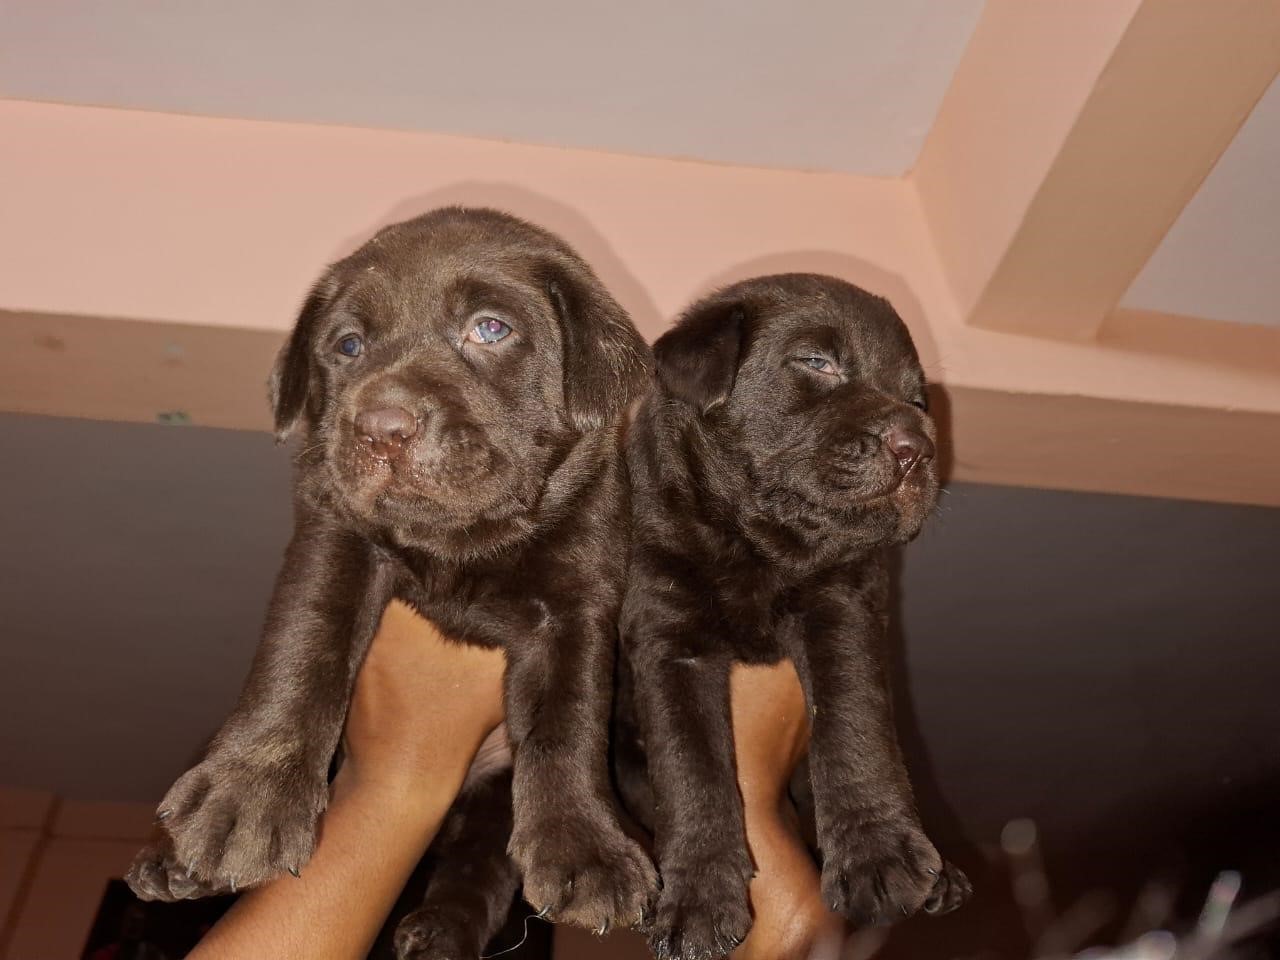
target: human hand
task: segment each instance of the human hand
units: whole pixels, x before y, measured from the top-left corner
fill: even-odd
[[[447,640],[436,627],[396,600],[389,604],[357,678],[345,728],[345,764],[356,782],[455,794],[480,744],[503,720],[502,686],[505,664],[503,652],[467,646]]]
[[[366,956],[386,916],[452,804],[476,752],[486,735],[501,737],[503,654],[452,643],[407,607],[394,601],[386,610],[356,682],[345,729],[346,759],[334,782],[315,853],[297,879],[287,875],[248,892],[196,947],[191,960],[240,960],[265,956],[345,960]]]
[[[842,919],[828,911],[821,898],[819,876],[812,858],[797,832],[795,812],[787,793],[789,781],[807,749],[810,728],[804,695],[792,664],[786,661],[770,667],[735,665],[730,676],[731,706],[739,785],[743,800],[747,839],[757,871],[749,887],[754,920],[749,936],[732,955],[733,960],[792,960],[838,956],[845,933]]]

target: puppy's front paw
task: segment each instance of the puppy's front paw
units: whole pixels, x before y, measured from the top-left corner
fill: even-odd
[[[192,876],[178,863],[174,854],[172,840],[160,829],[156,837],[146,845],[133,861],[125,877],[128,884],[135,894],[143,900],[172,901],[197,898],[214,895],[218,892]]]
[[[636,926],[648,912],[657,890],[657,876],[653,864],[640,846],[623,833],[612,812],[604,805],[593,814],[581,813],[554,818],[542,817],[526,825],[518,824],[507,849],[522,871],[524,899],[557,922],[567,922],[602,934],[611,928]]]
[[[314,844],[316,822],[328,796],[324,778],[306,770],[301,763],[283,762],[269,765],[244,761],[235,757],[212,755],[181,777],[162,801],[158,813],[165,838],[146,847],[135,860],[126,879],[140,898],[170,900],[230,892],[260,884],[285,871],[296,872],[309,860]]]
[[[927,914],[935,916],[945,915],[963,905],[971,897],[973,890],[972,885],[962,870],[948,861],[944,861],[942,868],[929,895],[924,902],[923,908]]]
[[[475,918],[460,914],[451,914],[428,907],[422,907],[405,916],[397,926],[394,937],[397,960],[460,960],[477,957],[483,948],[475,931]]]
[[[752,923],[748,892],[752,868],[745,854],[739,856],[727,855],[686,864],[664,865],[663,888],[652,922],[646,930],[653,955],[660,960],[708,960],[725,957],[745,939]]]
[[[940,913],[959,905],[967,894],[968,882],[956,868],[944,869],[944,863],[934,846],[920,830],[908,821],[898,822],[884,821],[851,828],[841,834],[839,842],[823,843],[822,889],[824,900],[830,908],[859,926],[887,924],[914,914],[923,908],[932,913]]]

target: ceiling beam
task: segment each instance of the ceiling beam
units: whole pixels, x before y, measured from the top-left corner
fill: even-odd
[[[932,389],[931,406],[943,436],[943,471],[947,480],[1280,506],[1280,415],[1195,407],[1173,402],[1147,403],[1038,392],[1014,392],[955,384],[938,384]],[[9,369],[0,380],[0,410],[78,418],[259,431],[266,437],[272,429],[265,388],[266,374],[285,336],[282,331],[135,321],[96,317],[0,313]],[[1246,328],[1239,347],[1273,376],[1280,370],[1280,330]],[[1118,344],[1151,342],[1142,321],[1149,318],[1135,313],[1114,335]],[[1210,322],[1160,316],[1183,334],[1200,330]]]
[[[0,310],[0,331],[14,348],[0,365],[0,411],[101,420],[186,425],[268,432],[272,429],[267,390],[268,373],[285,336],[283,331],[139,321],[108,317],[26,313]]]
[[[1140,309],[1120,308],[1109,314],[1099,333],[1099,345],[1109,349],[1119,349],[1152,357],[1164,357],[1203,364],[1210,363],[1215,367],[1255,372],[1271,379],[1276,391],[1280,396],[1280,326],[1223,321]]]
[[[1270,0],[1225,0],[1215,3],[1162,0],[1089,0],[1077,3],[1027,3],[1023,0],[989,0],[911,178],[963,319],[974,326],[1035,336],[1085,340],[1093,338],[1280,69],[1280,4]]]

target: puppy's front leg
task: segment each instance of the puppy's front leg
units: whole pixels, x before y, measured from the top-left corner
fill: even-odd
[[[199,763],[176,781],[158,808],[162,836],[139,854],[126,877],[132,889],[145,899],[178,899],[253,886],[287,870],[296,873],[311,856],[317,819],[327,802],[327,772],[342,729],[354,678],[390,593],[391,571],[379,565],[367,543],[328,523],[302,516],[296,528],[270,604],[264,633],[239,700]]]
[[[629,636],[636,680],[636,693],[646,741],[649,772],[654,798],[656,856],[664,884],[649,934],[650,946],[658,960],[695,960],[727,956],[746,936],[752,923],[747,890],[753,870],[747,846],[742,801],[736,780],[733,733],[730,715],[729,663],[727,656],[693,656],[685,637]],[[650,619],[687,627],[688,618],[673,614]]]
[[[793,656],[810,707],[812,719],[810,762],[824,897],[827,906],[860,925],[888,923],[919,911],[942,914],[960,905],[971,890],[961,870],[944,862],[922,829],[894,728],[884,656],[885,580],[876,570],[852,593],[844,582],[819,591],[808,608]]]
[[[508,849],[522,871],[525,899],[556,919],[602,932],[613,926],[630,926],[641,921],[657,889],[656,873],[646,853],[621,828],[607,769],[607,737],[612,690],[614,640],[612,617],[584,611],[572,625],[577,631],[550,629],[508,648],[506,682],[507,723],[514,755],[513,797],[515,826]]]

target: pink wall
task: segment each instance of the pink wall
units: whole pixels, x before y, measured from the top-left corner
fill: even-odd
[[[709,288],[756,272],[803,268],[834,272],[890,296],[912,326],[931,374],[957,387],[1278,412],[1280,397],[1271,376],[1085,343],[1061,343],[976,329],[962,324],[912,181],[746,168],[529,146],[416,133],[201,118],[0,100],[0,126],[20,149],[0,153],[0,204],[7,222],[0,236],[0,309],[180,322],[205,326],[286,330],[306,287],[324,263],[349,250],[377,226],[450,201],[502,205],[563,233],[583,250],[650,336],[661,330],[682,305]]]

